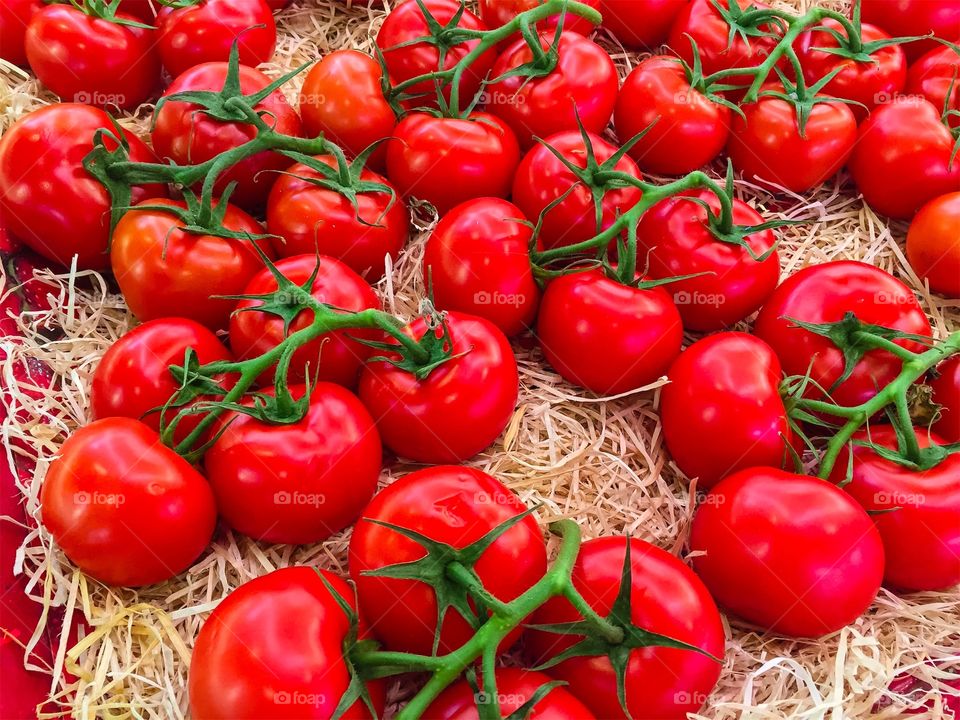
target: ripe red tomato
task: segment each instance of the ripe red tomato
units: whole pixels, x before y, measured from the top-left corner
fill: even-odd
[[[608,277],[601,268],[564,275],[550,282],[544,293],[538,318],[537,333],[541,348],[548,363],[566,380],[600,395],[613,395],[633,390],[653,382],[663,375],[680,351],[683,333],[680,315],[668,292],[662,287],[643,289],[628,286]]]
[[[527,218],[534,222],[549,205],[568,192],[567,197],[548,211],[543,218],[539,240],[546,249],[575,244],[590,239],[613,224],[619,215],[627,211],[640,200],[642,193],[637,187],[616,185],[607,188],[602,200],[603,209],[600,227],[597,227],[595,205],[591,189],[584,184],[546,147],[538,144],[526,154],[517,170],[513,185],[513,200]],[[547,142],[574,166],[586,168],[588,161],[588,152],[580,131],[569,131],[548,137]],[[591,134],[590,138],[597,163],[603,163],[616,153],[617,148],[596,135]],[[615,170],[639,178],[641,174],[635,163],[628,157],[623,157],[616,163]],[[570,192],[571,186],[577,186]]]
[[[355,384],[362,364],[373,350],[355,339],[377,340],[381,335],[376,331],[351,329],[328,332],[299,347],[291,359],[288,380],[293,383],[303,382],[307,377],[351,387]],[[310,254],[286,258],[276,263],[276,268],[285,277],[301,287],[317,269],[310,293],[317,301],[348,312],[355,312],[380,307],[380,301],[372,287],[345,264],[334,258]],[[290,324],[288,332],[284,333],[284,321],[280,316],[254,310],[263,302],[259,300],[240,300],[230,320],[230,345],[239,359],[248,359],[262,355],[278,345],[287,336],[310,325],[314,317],[313,311],[303,310]],[[262,295],[277,292],[278,284],[270,269],[264,268],[250,280],[242,292],[246,295]],[[260,377],[261,383],[273,383],[272,370]]]
[[[666,41],[672,25],[689,0],[601,0],[600,7],[603,17],[603,24],[628,49],[654,49]]]
[[[932,401],[940,405],[939,418],[932,428],[933,432],[944,438],[949,443],[960,442],[960,357],[955,356],[937,366],[936,370],[937,376],[928,382],[932,390]]]
[[[746,468],[759,466],[781,468],[789,464],[791,458],[790,445],[801,447],[787,420],[787,413],[779,392],[782,375],[780,363],[772,349],[759,338],[740,332],[726,332],[706,337],[694,343],[679,356],[668,371],[670,383],[661,390],[661,417],[666,445],[677,466],[690,478],[698,478],[697,488],[710,489],[725,476]]]
[[[698,190],[661,201],[643,215],[637,229],[638,251],[646,258],[648,275],[656,279],[698,274],[700,276],[672,283],[669,287],[687,330],[712,331],[740,322],[760,308],[777,286],[780,270],[779,256],[775,250],[760,262],[742,246],[718,240],[710,232],[704,202],[716,216],[721,206],[715,194],[708,190]],[[775,246],[776,239],[772,230],[768,229],[745,236],[745,240],[756,257],[761,257]],[[741,227],[759,225],[765,221],[754,209],[738,199],[733,199],[733,222]]]
[[[26,33],[25,47],[30,66],[42,83],[64,101],[132,109],[152,96],[160,81],[160,57],[156,48],[155,33],[152,29],[121,24],[97,17],[71,5],[49,5],[33,15]],[[116,14],[117,19],[137,21],[136,17],[121,11]]]
[[[478,197],[507,197],[519,160],[519,147],[513,131],[500,119],[488,114],[475,112],[466,119],[438,117],[425,113],[410,113],[398,124],[387,149],[387,174],[404,197],[413,197],[430,202],[441,216],[461,202]],[[406,0],[406,4],[415,4],[415,0]]]
[[[46,6],[43,0],[4,0],[0,5],[0,57],[14,65],[26,67],[27,63],[27,57],[25,51],[25,38],[26,30],[32,15]]]
[[[487,27],[491,29],[499,28],[514,19],[519,14],[535,8],[542,4],[545,0],[479,0],[479,9],[481,18]],[[592,32],[594,26],[590,21],[568,12],[564,20],[564,30],[576,32],[586,36]],[[548,28],[555,28],[559,20],[560,15],[554,15],[536,25]],[[585,4],[597,10],[600,6],[600,0],[583,0]]]
[[[642,540],[619,537],[605,537],[588,541],[582,546],[572,574],[573,584],[597,613],[605,617],[611,613],[620,590],[627,543],[630,542],[631,584],[630,622],[643,629],[691,644],[716,657],[723,657],[725,639],[723,626],[716,606],[703,584],[683,562],[669,553]],[[631,649],[625,679],[627,709],[635,720],[681,720],[700,709],[719,678],[721,664],[703,654],[690,650],[659,647]],[[616,677],[610,660],[602,655],[570,658],[548,670],[549,674],[568,683],[569,690],[586,704],[598,718],[626,718],[618,699]],[[531,631],[527,635],[529,652],[540,662],[555,656],[575,643],[579,637]],[[534,614],[531,623],[550,624],[577,621],[582,616],[564,599],[557,598],[550,601]]]
[[[68,557],[84,572],[107,585],[142,586],[164,581],[187,569],[207,546],[216,524],[216,505],[208,483],[188,462],[161,443],[157,433],[135,419],[115,417],[98,420],[71,433],[45,476],[41,493],[41,520]]]
[[[945,109],[960,111],[960,84],[953,79],[960,76],[960,53],[949,46],[939,46],[919,58],[908,70],[905,93],[909,95],[922,95],[933,104],[936,109],[942,113]],[[960,126],[960,118],[954,117],[949,120],[952,127]],[[949,103],[947,101],[947,95],[952,92]]]
[[[388,523],[415,531],[435,541],[460,549],[467,547],[508,520],[528,510],[512,491],[490,475],[473,468],[454,466],[437,466],[410,473],[379,492],[365,509],[354,530],[349,551],[350,574],[356,585],[361,610],[370,623],[373,633],[390,649],[430,655],[434,644],[438,614],[436,593],[431,585],[415,580],[369,576],[366,572],[398,564],[413,562],[427,556],[423,546],[393,530],[370,521]],[[541,530],[533,517],[529,515],[498,537],[480,557],[473,568],[488,592],[502,601],[511,601],[535,584],[546,573],[546,549]],[[450,609],[443,618],[438,653],[452,652],[472,637],[473,629],[456,609]],[[516,641],[520,631],[515,631],[503,642],[506,647]]]
[[[242,413],[231,413],[222,418],[220,427],[226,429],[204,456],[204,466],[222,517],[232,528],[246,535],[265,542],[293,544],[315,543],[326,539],[355,520],[375,492],[381,465],[381,444],[372,419],[357,397],[337,384],[322,382],[311,387],[308,414],[299,422],[284,425],[268,424]],[[295,399],[302,398],[305,386],[293,386],[291,391]]]
[[[884,562],[883,543],[870,517],[850,495],[823,480],[768,468],[751,468],[729,476],[708,493],[694,515],[690,538],[693,567],[721,606],[764,630],[791,637],[819,637],[836,631],[860,617],[874,599],[882,581]]]
[[[182,221],[173,213],[146,208],[153,206],[186,208],[185,202],[163,199],[146,201],[123,215],[113,234],[111,248],[112,269],[129,308],[140,321],[172,316],[192,319],[214,330],[226,327],[235,302],[214,296],[237,295],[264,264],[249,241],[188,233],[181,229]],[[229,230],[257,235],[264,231],[258,222],[238,208],[229,205],[222,224]],[[259,246],[270,258],[274,255],[267,241],[258,241]]]
[[[82,161],[90,153],[95,132],[102,129],[115,133],[109,116],[103,110],[80,104],[67,103],[48,106],[27,114],[6,131],[0,139],[0,211],[9,230],[42,256],[67,267],[76,255],[78,269],[104,269],[111,263],[108,253],[110,197],[106,189],[83,168]],[[156,162],[156,158],[147,146],[132,133],[123,132],[130,148],[130,159],[136,162]],[[166,188],[158,185],[134,187],[132,203],[166,194]],[[116,149],[116,143],[107,138],[105,145],[110,150]]]
[[[254,126],[243,122],[222,122],[204,114],[200,106],[192,102],[166,102],[156,114],[151,137],[154,149],[161,158],[183,165],[197,164],[208,161],[221,153],[239,146],[254,138],[258,132]],[[247,209],[254,209],[262,205],[278,176],[275,171],[287,170],[291,159],[272,152],[262,152],[244,159],[219,176],[215,188],[215,193],[220,194],[231,181],[237,183],[229,201]],[[212,62],[193,67],[175,79],[165,92],[165,96],[187,91],[220,91],[224,86],[229,66],[224,62]],[[256,105],[255,109],[276,132],[297,137],[301,134],[301,121],[280,90],[276,90]],[[256,93],[269,85],[272,80],[254,68],[241,65],[239,78],[241,90],[245,95]]]
[[[952,41],[960,41],[960,0],[861,0],[862,20],[882,28],[894,36],[922,36],[933,32],[936,37]],[[905,44],[904,49],[909,60],[914,60],[924,53],[936,47],[942,47],[937,41],[931,39]]]
[[[529,248],[532,232],[519,208],[507,201],[495,198],[480,198],[462,203],[443,216],[425,244],[423,259],[424,285],[432,288],[434,301],[438,309],[470,313],[492,322],[508,337],[521,333],[535,320],[541,290],[535,281],[529,256]]]
[[[920,278],[928,281],[932,290],[949,298],[960,298],[960,190],[935,198],[924,205],[911,222],[907,237],[906,252],[911,265]]]
[[[518,369],[510,345],[503,333],[489,321],[463,313],[451,312],[446,315],[452,357],[422,379],[385,361],[371,362],[365,366],[360,378],[359,396],[375,419],[384,444],[399,456],[419,462],[434,463],[461,462],[486,449],[497,439],[513,415],[518,395]],[[436,332],[440,338],[440,329],[430,330],[422,317],[410,324],[405,330],[411,337],[420,338],[427,332]]]
[[[232,45],[238,40],[239,58],[242,65],[254,67],[271,59],[276,45],[277,31],[271,8],[262,0],[201,0],[195,4],[182,7],[161,7],[157,15],[158,41],[162,64],[172,76],[176,77],[194,66],[206,63],[227,61]]]
[[[854,261],[834,261],[808,267],[787,278],[774,292],[759,314],[754,332],[774,349],[787,375],[804,375],[809,370],[813,382],[830,391],[830,397],[841,406],[853,406],[866,402],[900,373],[902,363],[890,353],[882,350],[871,350],[857,363],[851,375],[835,388],[831,389],[844,371],[843,353],[829,339],[793,325],[793,319],[813,323],[839,322],[848,313],[853,313],[864,323],[886,327],[913,334],[931,336],[930,324],[912,290],[888,273],[865,263]],[[919,343],[897,339],[898,344],[915,351],[923,350]]]
[[[215,608],[198,635],[190,664],[189,691],[191,714],[195,720],[279,720],[283,718],[330,718],[350,685],[349,670],[343,656],[350,629],[348,618],[333,593],[355,606],[352,589],[339,577],[327,571],[309,567],[287,567],[247,582],[234,591]],[[360,698],[341,717],[345,720],[367,720],[371,715]],[[383,706],[383,688],[379,682],[367,683],[378,717]],[[364,639],[369,635],[362,624],[359,638]]]
[[[909,219],[924,204],[933,198],[960,188],[960,159],[951,159],[954,141],[949,129],[940,119],[941,111],[926,100],[907,96],[894,103],[877,108],[860,127],[858,140],[849,165],[852,177],[866,202],[877,212],[898,219]]]
[[[546,76],[533,78],[514,76],[492,83],[485,88],[486,110],[501,118],[513,129],[522,147],[527,148],[535,143],[534,137],[546,138],[563,131],[577,131],[579,121],[588,132],[601,133],[609,122],[616,103],[619,82],[616,69],[608,53],[598,45],[577,33],[565,31],[560,35],[555,68]],[[519,38],[506,49],[493,66],[491,77],[498,78],[533,61],[533,54],[525,39]],[[555,31],[543,31],[539,36],[541,45],[545,51],[553,46]]]

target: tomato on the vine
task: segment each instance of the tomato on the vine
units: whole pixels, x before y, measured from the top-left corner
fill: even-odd
[[[666,41],[671,28],[677,17],[690,0],[600,0],[600,7],[603,17],[602,26],[606,28],[628,49],[654,49]]]
[[[489,29],[495,29],[505,25],[521,13],[535,8],[542,4],[545,0],[479,0],[480,17]],[[586,19],[568,12],[564,19],[563,30],[579,33],[586,36],[592,32],[594,25]],[[555,29],[561,16],[554,15],[537,25]],[[582,0],[583,3],[595,9],[600,9],[601,0]]]
[[[950,298],[960,298],[960,190],[936,198],[925,204],[912,220],[907,236],[906,253],[911,265],[921,280],[928,280],[931,290]]]
[[[955,42],[960,40],[960,0],[861,0],[862,20],[873,24],[896,36],[921,36],[933,33],[936,37]],[[903,45],[908,59],[914,60],[924,53],[936,47],[943,47],[934,39],[927,39]]]
[[[948,46],[939,46],[921,57],[909,67],[905,90],[907,95],[921,95],[931,102],[941,113],[947,110],[960,112],[960,84],[956,80],[960,75],[960,51]],[[960,117],[954,116],[949,119],[949,124],[953,127],[960,126]]]
[[[46,6],[43,0],[4,0],[0,5],[0,58],[14,65],[26,67],[27,63],[27,58],[25,50],[25,36],[28,25],[32,16]]]
[[[931,401],[939,406],[939,414],[936,421],[932,427],[933,432],[944,438],[947,442],[952,443],[960,442],[960,357],[954,356],[936,367],[936,376],[928,382],[932,392]]]

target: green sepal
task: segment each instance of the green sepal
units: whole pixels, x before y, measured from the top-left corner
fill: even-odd
[[[86,15],[122,26],[154,30],[154,26],[131,19],[117,17],[116,12],[123,9],[121,4],[123,0],[68,0],[69,4]],[[45,2],[51,2],[54,0],[45,0]]]
[[[109,172],[110,167],[118,163],[129,162],[129,144],[123,130],[114,117],[108,114],[113,130],[99,129],[94,132],[91,151],[82,159],[83,168],[104,186],[111,198],[110,223],[110,234],[111,238],[116,225],[132,204],[132,186],[127,181],[114,179]],[[118,144],[114,150],[108,150],[104,141],[108,137]]]
[[[386,362],[403,371],[412,374],[419,380],[424,380],[436,369],[450,360],[467,354],[470,350],[455,355],[452,351],[453,344],[445,317],[441,314],[431,314],[432,320],[427,323],[426,331],[416,342],[417,347],[422,351],[423,357],[418,358],[398,342],[386,342],[357,337],[351,338],[367,346],[390,354],[370,357],[366,362]],[[440,335],[436,333],[440,328]]]

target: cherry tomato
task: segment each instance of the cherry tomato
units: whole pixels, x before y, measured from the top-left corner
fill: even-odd
[[[470,313],[492,322],[508,337],[518,334],[528,327],[535,318],[541,292],[534,278],[529,256],[529,248],[532,232],[519,208],[507,201],[495,198],[482,198],[462,203],[443,216],[425,244],[423,260],[424,285],[432,288],[434,301],[438,309]]]
[[[25,50],[25,38],[26,30],[32,15],[46,6],[43,0],[4,0],[0,5],[0,58],[14,65],[26,67],[27,63],[27,58]]]
[[[606,28],[628,49],[654,49],[666,41],[672,25],[689,0],[601,0],[600,7],[603,17],[602,25]]]
[[[628,286],[608,277],[602,269],[566,274],[550,282],[542,298],[537,327],[538,340],[547,362],[566,380],[600,395],[613,395],[633,390],[653,382],[664,374],[680,350],[683,333],[680,315],[668,292],[661,287],[645,289]]]
[[[823,480],[768,468],[750,468],[729,476],[708,493],[694,515],[690,538],[693,566],[719,605],[764,630],[791,637],[818,637],[837,631],[863,614],[876,596],[883,577],[884,551],[880,536],[870,517],[850,495]]]
[[[936,37],[952,41],[960,41],[960,0],[861,0],[862,20],[882,28],[894,36],[922,36],[933,32]],[[912,42],[903,46],[909,60],[914,60],[924,53],[936,47],[943,47],[936,41],[931,39],[917,42]]]
[[[79,269],[104,269],[111,263],[108,253],[110,197],[105,187],[84,169],[82,162],[92,149],[94,134],[99,130],[106,130],[105,146],[110,150],[116,149],[115,132],[110,117],[103,111],[86,105],[67,103],[48,106],[26,115],[6,131],[0,139],[0,211],[9,230],[45,258],[69,267],[75,255]],[[137,162],[157,162],[151,151],[139,138],[125,131],[124,136],[129,145],[131,160]],[[132,203],[167,194],[164,186],[151,185],[133,187]]]
[[[920,278],[928,281],[932,290],[949,298],[960,298],[960,190],[935,198],[924,205],[911,222],[907,237],[906,252],[911,265]]]
[[[908,70],[905,93],[909,95],[922,95],[933,104],[936,109],[942,113],[946,110],[960,111],[960,84],[954,78],[960,78],[960,53],[949,46],[939,46],[919,58]],[[952,127],[960,126],[960,118],[952,117],[949,122]],[[946,100],[950,93],[949,104]]]
[[[365,366],[360,378],[359,396],[375,419],[384,444],[399,456],[419,462],[434,463],[458,462],[468,459],[491,445],[508,424],[516,406],[519,379],[516,361],[506,337],[489,321],[463,313],[451,312],[445,315],[452,357],[422,379],[385,361],[371,362]],[[429,330],[422,317],[409,325],[405,331],[412,337],[420,338],[427,332],[434,332],[441,338],[441,329]]]
[[[173,213],[151,207],[186,207],[185,202],[159,199],[146,201],[123,215],[113,234],[111,248],[112,269],[129,308],[140,321],[172,316],[192,319],[214,330],[226,327],[235,302],[218,296],[235,295],[242,291],[250,279],[264,266],[251,241],[188,233],[181,229],[182,221]],[[262,226],[239,208],[228,206],[223,223],[225,229],[257,235],[263,233]],[[261,250],[272,258],[273,253],[267,241],[258,241]]]
[[[932,401],[940,405],[938,419],[932,428],[933,432],[944,438],[949,443],[960,442],[960,358],[954,356],[936,367],[937,376],[928,382],[932,391]]]
[[[349,555],[350,574],[356,585],[361,611],[370,622],[374,634],[390,649],[431,655],[437,628],[438,609],[434,587],[416,580],[378,577],[365,574],[384,567],[415,561],[427,555],[422,545],[379,523],[387,523],[415,531],[433,540],[462,550],[507,521],[528,510],[513,492],[493,477],[473,468],[441,465],[410,473],[379,492],[364,511],[352,534]],[[501,601],[510,602],[535,584],[546,573],[546,549],[541,530],[531,515],[501,534],[482,554],[473,567],[486,590]],[[454,650],[473,637],[473,629],[456,609],[450,609],[443,618],[438,649],[440,655]],[[504,642],[504,649],[516,641],[520,631],[513,632]]]
[[[546,0],[479,0],[480,17],[487,27],[491,29],[499,28],[514,19],[519,14],[535,8],[542,4]],[[593,24],[586,19],[568,12],[564,19],[564,30],[576,32],[588,36],[594,28]],[[559,21],[560,15],[553,15],[537,25],[549,28],[555,28]],[[601,0],[586,0],[582,3],[599,10]]]
[[[642,540],[619,537],[605,537],[584,542],[572,573],[573,584],[594,610],[604,618],[611,613],[620,590],[627,543],[630,542],[631,590],[630,621],[637,627],[691,644],[718,658],[723,656],[725,639],[723,626],[716,606],[703,584],[683,562],[669,553]],[[647,647],[630,650],[625,679],[627,709],[634,720],[681,720],[700,709],[719,678],[721,663],[693,650],[659,647]],[[587,656],[568,659],[546,672],[568,683],[568,689],[588,706],[598,718],[625,718],[617,693],[617,681],[611,661],[605,656]],[[532,631],[527,636],[530,653],[540,662],[555,656],[575,643],[579,637]],[[557,598],[550,601],[534,614],[531,622],[538,625],[578,621],[582,617],[566,600]]]
[[[188,462],[161,443],[158,434],[142,423],[129,418],[116,417],[99,420],[72,433],[49,468],[41,490],[42,521],[64,553],[84,572],[107,585],[142,586],[162,582],[186,570],[207,546],[216,524],[216,510],[212,493],[206,480]]]

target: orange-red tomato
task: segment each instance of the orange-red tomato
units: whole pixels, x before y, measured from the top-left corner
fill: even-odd
[[[922,207],[913,220],[908,231],[906,249],[908,259],[919,277],[928,281],[931,289],[935,292],[950,298],[960,298],[960,190],[935,198]]]

